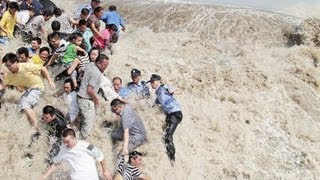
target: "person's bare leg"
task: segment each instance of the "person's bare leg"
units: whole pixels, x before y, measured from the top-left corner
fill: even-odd
[[[37,124],[37,122],[36,113],[32,110],[34,109],[29,108],[25,108],[27,109],[24,109],[24,113],[25,112],[32,127],[33,127],[37,130],[35,131],[39,131]]]
[[[72,78],[72,81],[75,88],[77,88],[78,87],[77,80],[74,78]]]
[[[81,65],[81,61],[77,58],[76,57],[70,66],[67,71],[68,75],[71,75],[72,73],[76,68],[80,63]]]

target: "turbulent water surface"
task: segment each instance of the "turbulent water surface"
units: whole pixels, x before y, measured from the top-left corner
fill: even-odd
[[[121,76],[127,83],[130,79],[130,69],[135,68],[141,69],[143,78],[147,79],[153,72],[161,75],[164,82],[174,86],[176,90],[175,96],[182,105],[184,119],[177,129],[174,138],[177,150],[175,167],[170,165],[161,139],[163,135],[162,127],[165,117],[157,107],[153,107],[153,99],[136,101],[134,97],[130,101],[143,119],[148,133],[148,143],[137,149],[145,153],[143,170],[155,179],[317,179],[320,175],[320,154],[319,150],[320,132],[320,114],[319,71],[318,62],[320,55],[315,38],[318,26],[311,26],[318,21],[306,21],[301,18],[245,8],[227,7],[215,5],[125,1],[111,1],[104,5],[115,4],[127,23],[127,30],[121,33],[120,41],[115,45],[115,53],[111,57],[110,65],[106,71],[107,77]],[[45,157],[49,147],[44,134],[31,148],[27,148],[30,139],[31,129],[25,116],[17,113],[16,104],[21,94],[10,89],[3,98],[5,103],[0,111],[1,123],[0,130],[0,160],[2,168],[0,179],[37,179],[46,169]],[[120,147],[113,147],[109,136],[112,129],[101,127],[102,122],[106,120],[115,122],[118,118],[110,113],[110,108],[106,101],[99,110],[92,136],[88,140],[103,150],[110,170],[115,170],[115,156]],[[41,108],[47,104],[52,104],[66,110],[65,105],[52,96],[53,92],[48,90],[40,103],[35,109],[40,116]],[[304,35],[302,40],[306,42],[298,46],[288,39],[288,34],[299,32]],[[52,179],[68,179],[65,166],[52,175]],[[69,13],[75,6],[74,2],[57,1]],[[2,47],[2,53],[19,47],[13,42],[10,46]],[[23,157],[26,152],[33,154],[33,158]]]

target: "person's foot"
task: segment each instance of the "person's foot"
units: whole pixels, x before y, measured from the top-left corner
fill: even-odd
[[[107,128],[111,128],[113,124],[111,122],[107,121],[103,121],[102,123],[102,127]]]
[[[31,136],[32,141],[35,141],[39,139],[37,138],[39,138],[41,134],[37,129]]]
[[[33,159],[33,157],[34,155],[29,152],[28,152],[24,154],[24,157],[31,159]]]
[[[175,161],[174,160],[170,160],[170,163],[173,168],[174,166]]]

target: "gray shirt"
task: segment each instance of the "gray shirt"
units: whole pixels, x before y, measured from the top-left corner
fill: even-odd
[[[92,86],[96,94],[98,92],[100,85],[101,80],[100,79],[102,73],[101,72],[95,64],[94,62],[90,62],[86,68],[83,78],[82,82],[81,80],[81,85],[79,89],[78,96],[88,99],[93,99],[88,95],[87,91],[87,87],[89,86]]]
[[[129,104],[125,104],[124,108],[120,115],[121,117],[121,125],[123,129],[129,128],[129,135],[130,137],[137,136],[146,139],[146,131],[143,123],[141,119],[138,115]]]

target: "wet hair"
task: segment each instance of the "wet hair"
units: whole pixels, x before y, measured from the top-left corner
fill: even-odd
[[[109,57],[108,56],[104,54],[100,54],[97,58],[95,62],[97,63],[101,63],[104,59],[109,60]]]
[[[17,55],[13,53],[8,53],[3,57],[2,62],[4,63],[8,62],[12,63],[19,62],[19,59]]]
[[[123,105],[126,103],[120,100],[121,99],[115,98],[117,99],[113,99],[110,104],[110,106],[116,106],[114,107],[118,106]]]
[[[101,51],[102,50],[98,47],[92,47],[89,52],[89,58],[91,62],[93,60],[90,59],[90,55],[93,50],[98,50],[98,57],[100,55]]]
[[[81,14],[86,15],[86,16],[89,15],[89,10],[87,8],[83,8],[82,10],[81,8]]]
[[[20,9],[19,4],[16,2],[9,2],[8,7],[8,8],[17,10],[18,12]]]
[[[65,138],[68,136],[76,137],[76,134],[74,130],[70,128],[67,129],[62,132],[62,137]]]
[[[35,9],[31,6],[29,6],[27,10],[33,12],[35,12]]]
[[[72,41],[80,37],[82,38],[83,37],[81,33],[77,32],[75,32],[71,34],[69,40],[70,41]]]
[[[133,159],[134,160],[140,156],[143,156],[143,154],[137,151],[131,151],[133,152],[129,153],[129,158],[128,163],[131,164],[131,160]]]
[[[50,114],[51,116],[56,115],[56,117],[66,122],[64,114],[58,109],[53,107],[54,106],[48,105],[44,107],[43,106],[42,113],[45,114]]]
[[[122,79],[119,77],[114,77],[112,80],[112,82],[116,80],[119,80],[122,85]]]
[[[53,14],[57,17],[58,17],[62,15],[62,10],[61,9],[56,7],[55,9],[54,7]]]
[[[48,40],[55,39],[61,39],[61,36],[59,32],[54,32],[48,35]]]
[[[78,46],[81,48],[85,50],[87,49],[87,45],[85,41],[81,41],[83,42]],[[78,51],[77,50],[77,55],[80,56],[86,56],[86,52]]]
[[[48,47],[44,46],[45,47],[41,47],[39,50],[39,54],[40,53],[44,51],[48,51],[46,52],[50,53],[50,49]]]
[[[99,6],[94,9],[94,14],[99,13],[99,12],[104,10],[103,7]]]
[[[46,17],[51,17],[55,14],[51,11],[49,10],[44,10],[42,13],[43,16]]]
[[[71,87],[71,91],[74,91],[74,85],[71,78],[69,78],[65,80],[64,83],[64,84],[69,83],[70,83]]]
[[[53,31],[59,31],[61,27],[61,23],[58,21],[54,20],[53,22],[52,20],[51,27]]]
[[[53,106],[48,105],[44,107],[43,106],[42,113],[45,114],[50,114],[52,117],[54,115],[56,110]]]
[[[21,47],[17,49],[17,53],[18,55],[23,54],[27,57],[29,57],[29,52],[28,48],[24,47]]]
[[[79,25],[78,23],[79,26],[86,25],[87,25],[87,21],[83,19],[82,19],[80,20],[79,21]]]
[[[109,11],[116,11],[116,6],[114,5],[110,5],[109,7]]]
[[[98,29],[101,25],[100,21],[95,21],[94,24],[95,28],[97,28]]]
[[[31,41],[35,41],[40,45],[42,42],[41,38],[37,37],[33,37],[31,40]]]
[[[106,28],[109,29],[110,29],[116,32],[118,31],[118,27],[114,24],[108,24]]]

